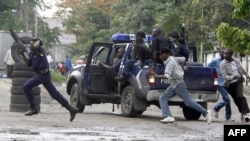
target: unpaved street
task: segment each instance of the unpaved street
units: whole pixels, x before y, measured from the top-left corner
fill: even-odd
[[[90,141],[94,140],[111,141],[181,141],[223,141],[223,124],[250,124],[240,122],[240,114],[237,112],[234,104],[232,104],[233,112],[233,118],[236,121],[232,123],[228,123],[224,121],[224,108],[220,113],[220,117],[214,120],[212,124],[207,125],[205,118],[201,117],[199,121],[186,121],[183,116],[182,111],[179,107],[171,107],[171,110],[176,119],[176,122],[171,124],[163,124],[159,122],[161,115],[160,109],[154,106],[148,108],[148,110],[143,113],[143,115],[136,118],[129,118],[121,116],[119,108],[115,104],[115,111],[112,112],[112,104],[104,104],[88,106],[85,109],[84,113],[78,114],[73,122],[69,122],[69,113],[54,100],[50,97],[46,91],[40,86],[42,89],[41,96],[42,100],[41,105],[41,110],[40,114],[29,117],[23,115],[25,114],[18,112],[9,112],[11,79],[6,79],[0,78],[1,99],[0,106],[0,141]],[[62,85],[56,85],[59,91],[69,100],[69,96],[65,92],[65,87]],[[211,108],[215,103],[210,103],[208,108]],[[250,102],[250,95],[247,95],[248,102]]]

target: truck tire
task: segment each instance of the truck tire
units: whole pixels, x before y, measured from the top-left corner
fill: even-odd
[[[32,68],[33,67],[28,67],[25,63],[21,62],[15,62],[13,65],[13,71],[23,71],[34,72]]]
[[[15,78],[19,77],[20,78],[21,77],[26,78],[30,78],[34,76],[35,74],[35,72],[27,71],[14,70],[12,73],[12,77],[16,77]]]
[[[201,114],[202,113],[198,112],[195,110],[186,106],[185,104],[182,108],[183,113],[186,120],[198,120],[200,118]],[[207,103],[202,102],[204,103],[199,103],[200,105],[206,109],[207,109]]]
[[[11,95],[11,104],[29,104],[29,102],[26,96],[27,95]],[[35,97],[34,95],[34,104],[38,105],[42,102],[41,101],[40,95],[36,95]]]
[[[30,104],[10,104],[10,110],[9,108],[10,112],[25,112],[29,110],[30,110]],[[37,108],[39,112],[40,110],[40,105],[37,105]]]
[[[122,114],[127,117],[135,117],[139,115],[140,114],[142,114],[142,112],[136,111],[134,107],[134,97],[133,99],[134,95],[135,97],[134,90],[131,86],[126,86],[123,91],[122,93],[121,100],[121,106]]]
[[[11,47],[11,53],[12,57],[15,62],[24,62],[22,58],[19,53],[19,51],[21,47],[17,42],[14,42],[12,46]],[[28,36],[24,36],[19,38],[23,41],[24,44],[29,44],[29,42],[33,39],[35,38],[33,38]]]
[[[17,78],[12,78],[12,86],[24,86],[22,85],[30,79],[31,78],[21,78],[15,77]]]
[[[86,106],[82,104],[80,100],[80,91],[78,85],[75,83],[72,87],[70,93],[70,104],[79,109],[78,112],[81,113],[84,111],[85,107]]]
[[[11,86],[11,94],[14,95],[26,95],[24,91],[23,90],[23,86]],[[40,95],[41,91],[41,88],[38,86],[34,87],[32,90],[34,95]]]

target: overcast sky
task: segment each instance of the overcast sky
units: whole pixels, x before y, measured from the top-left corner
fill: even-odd
[[[43,17],[53,17],[53,14],[57,11],[57,7],[55,5],[56,1],[54,0],[44,0],[45,4],[50,7],[52,8],[50,9],[46,9],[45,11],[41,11],[38,7],[38,13]]]

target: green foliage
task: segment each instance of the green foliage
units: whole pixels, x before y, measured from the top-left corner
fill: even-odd
[[[67,78],[65,76],[61,75],[61,73],[57,71],[53,70],[51,72],[51,78],[53,82],[58,83],[62,83],[67,81]]]
[[[156,20],[155,15],[156,15],[155,8],[159,3],[156,1],[140,0],[142,1],[131,1],[129,2],[119,1],[112,7],[115,12],[114,13],[112,21],[112,32],[115,33],[134,33],[138,30],[140,29],[145,31],[146,32],[151,33],[152,28],[154,25]]]
[[[42,21],[39,21],[38,27],[38,31],[39,31],[37,36],[43,40],[43,43],[46,48],[52,47],[52,44],[55,44],[60,42],[59,40],[59,36],[61,36],[60,29],[56,27],[52,29],[49,28],[48,24]]]
[[[68,52],[70,56],[80,56],[87,53],[90,47],[93,42],[108,42],[112,34],[117,33],[134,33],[138,30],[144,30],[147,34],[151,34],[152,28],[159,27],[163,29],[166,35],[175,30],[180,31],[180,25],[185,24],[189,42],[198,47],[201,43],[205,44],[204,49],[207,50],[213,50],[213,46],[219,41],[223,43],[225,46],[234,48],[236,52],[248,53],[249,47],[248,39],[249,35],[248,31],[250,22],[248,23],[250,10],[250,0],[233,0],[233,4],[231,1],[205,0],[190,0],[186,1],[182,0],[111,0],[107,1],[99,0],[92,0],[91,2],[88,0],[66,0],[60,5],[61,10],[59,14],[64,21],[64,24],[67,28],[67,33],[74,33],[77,37],[77,43],[70,45]],[[34,10],[36,6],[44,10],[46,6],[42,0],[23,0],[23,5],[21,1],[13,0],[7,0],[9,1],[0,0],[0,30],[8,30],[11,28],[15,31],[35,31],[35,14]],[[38,19],[38,37],[43,39],[45,47],[51,47],[52,44],[59,42],[60,32],[59,28],[50,29],[46,23]],[[244,20],[237,18],[245,18]],[[227,24],[220,24],[221,23],[229,23]]]
[[[36,17],[36,13],[34,9],[38,7],[43,8],[47,7],[44,4],[43,0],[21,0],[23,1],[11,0],[6,1],[4,0],[0,0],[0,30],[3,30],[8,31],[11,29],[14,31],[19,31],[28,32],[32,31],[33,32],[33,36],[37,36],[35,35],[34,34],[36,29],[35,28],[36,20],[38,20],[37,28],[38,37],[44,40],[43,41],[43,42],[46,47],[51,47],[53,43],[54,44],[58,42],[59,42],[60,31],[58,28],[50,29],[47,24],[40,19]]]
[[[250,1],[248,0],[233,0],[234,8],[235,8],[233,12],[233,18],[245,18],[249,17],[250,9]]]
[[[229,24],[225,23],[223,23],[217,28],[217,32],[216,32],[219,39],[222,43],[225,48],[232,48],[234,51],[245,54],[250,54],[250,32],[246,30],[243,30],[239,28],[235,27],[230,27]]]
[[[221,23],[218,27],[216,31],[218,38],[226,48],[231,48],[236,52],[242,53],[245,54],[250,54],[250,33],[248,30],[239,28],[240,27],[230,27],[229,24],[225,23]],[[245,18],[249,16],[250,12],[250,1],[248,0],[234,0],[233,2],[234,6],[233,17],[236,18]]]

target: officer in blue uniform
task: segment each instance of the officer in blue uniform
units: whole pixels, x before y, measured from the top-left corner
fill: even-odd
[[[30,51],[28,56],[25,55],[25,50],[23,49],[19,52],[22,56],[24,61],[27,65],[27,66],[32,67],[36,74],[35,76],[30,79],[23,85],[23,89],[26,94],[26,95],[31,107],[31,109],[24,114],[27,116],[29,116],[40,113],[36,106],[34,102],[34,95],[32,89],[32,88],[41,84],[43,84],[43,85],[49,93],[53,99],[57,100],[58,102],[70,112],[70,121],[73,121],[78,111],[78,109],[74,107],[71,106],[68,102],[59,92],[55,87],[52,82],[51,79],[51,75],[49,69],[49,64],[46,57],[46,52],[40,39],[35,39],[31,41],[30,42]]]

